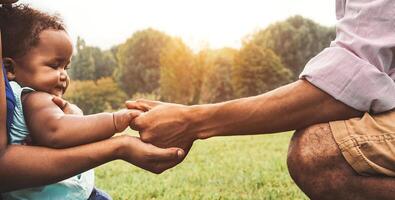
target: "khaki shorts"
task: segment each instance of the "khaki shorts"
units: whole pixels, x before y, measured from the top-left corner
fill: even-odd
[[[395,177],[395,110],[377,115],[371,115],[366,112],[362,118],[354,118],[347,120],[330,122],[330,126],[334,137],[344,157],[354,170],[361,175],[383,175]]]

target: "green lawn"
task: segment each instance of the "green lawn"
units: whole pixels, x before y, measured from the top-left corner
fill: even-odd
[[[121,161],[112,162],[96,169],[96,186],[109,192],[115,200],[122,199],[147,199],[174,200],[181,199],[186,200],[199,199],[232,199],[236,200],[245,199],[308,199],[292,181],[287,171],[286,164],[287,149],[291,133],[281,133],[283,134],[270,135],[217,138],[196,142],[184,162],[174,168],[159,175],[149,173]]]

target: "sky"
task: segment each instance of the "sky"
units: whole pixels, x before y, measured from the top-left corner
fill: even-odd
[[[297,14],[311,19],[323,25],[332,26],[336,24],[335,9],[335,0],[216,0],[113,0],[109,1],[79,0],[20,0],[19,2],[29,4],[34,7],[52,13],[59,13],[64,20],[68,31],[73,40],[76,41],[77,36],[82,37],[88,45],[97,46],[103,49],[108,49],[115,45],[125,42],[134,32],[148,28],[153,28],[166,33],[172,36],[179,37],[189,46],[196,51],[202,48],[219,48],[228,47],[239,48],[243,40],[246,36],[264,28],[270,24]]]

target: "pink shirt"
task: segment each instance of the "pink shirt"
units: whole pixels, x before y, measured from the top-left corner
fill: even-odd
[[[395,0],[336,0],[336,15],[338,20],[337,29],[337,36],[330,46],[309,61],[300,76],[340,101],[358,110],[376,113],[387,111],[395,108],[395,11]]]

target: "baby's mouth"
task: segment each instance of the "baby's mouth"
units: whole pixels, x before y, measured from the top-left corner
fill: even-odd
[[[65,87],[61,85],[60,86],[56,86],[55,88],[56,90],[60,90],[62,93],[63,95],[65,91]]]

